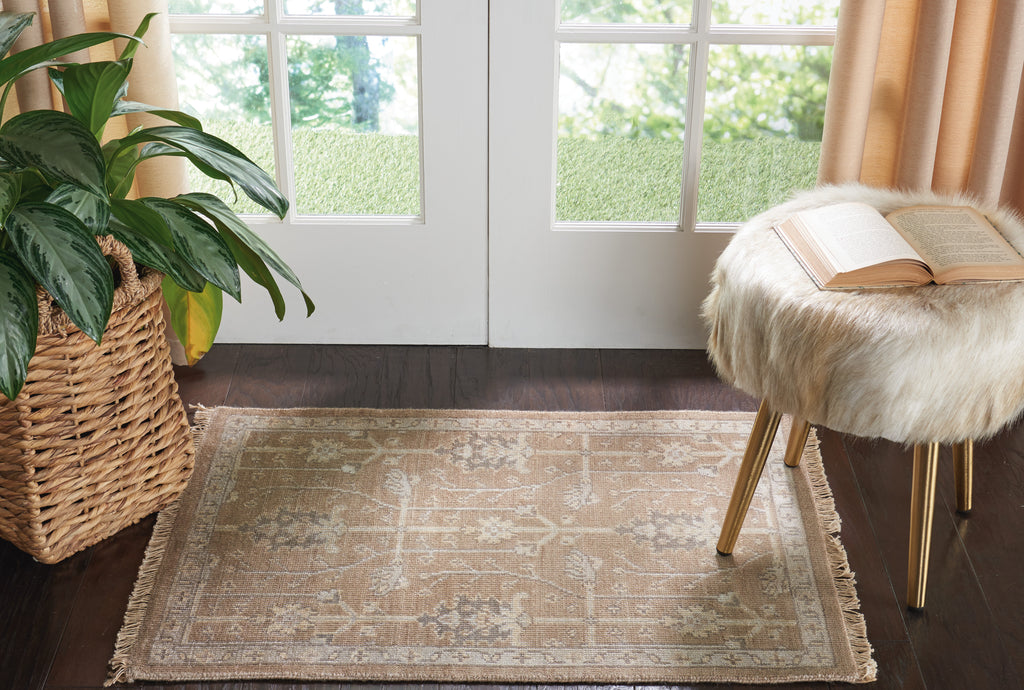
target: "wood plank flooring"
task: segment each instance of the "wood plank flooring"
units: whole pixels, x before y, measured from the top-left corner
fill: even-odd
[[[878,688],[1024,689],[1024,507],[1024,424],[1019,424],[975,448],[975,511],[966,517],[954,513],[951,458],[944,448],[934,524],[927,608],[915,613],[904,608],[910,472],[909,454],[902,447],[820,431],[826,470],[843,523],[842,537],[858,581],[858,589],[879,668]],[[568,410],[756,409],[756,401],[718,382],[702,351],[508,350],[468,347],[217,345],[197,368],[177,370],[181,393],[186,404],[269,407],[330,406]],[[55,566],[41,565],[5,542],[0,542],[0,689],[23,690],[100,689],[128,597],[154,521],[150,518]],[[174,685],[148,684],[144,687],[183,690],[355,690],[362,685],[273,682],[230,682]],[[461,686],[427,685],[391,687],[446,690]],[[801,684],[790,688],[827,688],[829,684]]]

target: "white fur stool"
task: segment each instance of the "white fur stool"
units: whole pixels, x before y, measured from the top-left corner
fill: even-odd
[[[985,207],[968,198],[874,189],[855,184],[815,189],[749,220],[738,232],[717,262],[702,313],[710,328],[708,352],[722,379],[762,400],[717,548],[726,555],[732,552],[782,413],[794,418],[785,463],[796,466],[812,423],[842,432],[914,445],[908,605],[919,609],[924,601],[939,443],[953,443],[959,511],[970,510],[972,441],[992,435],[1024,412],[1024,283],[1009,282],[968,285],[840,291],[819,290],[771,227],[796,211],[841,201],[864,201],[884,213],[915,204],[972,205],[984,212],[1018,251],[1024,251],[1024,223],[1009,211]]]

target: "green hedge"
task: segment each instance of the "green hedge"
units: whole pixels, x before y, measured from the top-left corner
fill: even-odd
[[[612,138],[595,140],[560,138],[557,171],[556,218],[569,221],[677,221],[683,151],[682,143],[642,139],[631,140]],[[296,206],[298,212],[313,214],[359,214],[412,215],[419,214],[419,153],[417,137],[349,133],[325,130],[301,129],[293,133],[298,196]],[[725,142],[706,141],[703,148],[698,213],[698,221],[742,221],[784,199],[794,190],[812,187],[815,182],[820,144],[787,139],[763,138],[749,141]],[[220,122],[209,125],[208,130],[234,143],[272,173],[273,163],[270,127]],[[227,185],[196,174],[190,176],[194,189],[216,193],[230,201],[232,197]],[[243,196],[234,206],[240,211],[258,212]]]

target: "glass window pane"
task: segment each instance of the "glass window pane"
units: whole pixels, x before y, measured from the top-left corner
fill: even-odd
[[[369,15],[380,16],[399,16],[403,17],[416,15],[416,0],[285,0],[285,14],[298,15],[310,15],[357,16]]]
[[[561,21],[566,22],[637,23],[671,24],[690,24],[692,0],[562,0],[560,13]]]
[[[560,61],[556,205],[557,221],[678,221],[679,212],[689,51],[687,46],[652,44],[562,44],[560,51]]]
[[[292,36],[287,40],[294,160],[297,190],[296,209],[301,214],[344,214],[417,215],[421,213],[420,188],[418,54],[417,37],[396,36]]]
[[[243,14],[262,14],[264,9],[263,0],[169,0],[168,9],[171,14],[218,14],[222,15]]]
[[[274,175],[273,138],[271,125],[266,40],[262,35],[175,34],[172,40],[181,109],[199,117],[206,131],[228,141],[270,173]],[[194,191],[210,192],[217,195],[239,212],[267,214],[267,212],[239,192],[235,201],[235,192],[228,183],[208,178],[192,166],[188,166],[190,183]]]
[[[811,188],[816,182],[828,78],[832,55],[832,47],[718,45],[710,48],[697,222],[732,222],[743,221],[786,199],[793,190]]]
[[[712,9],[712,22],[720,24],[802,25],[814,25],[823,26],[836,24],[840,0],[775,0],[768,2],[761,0],[713,0]]]

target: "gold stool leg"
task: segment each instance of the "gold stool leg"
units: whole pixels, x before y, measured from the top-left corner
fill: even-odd
[[[973,480],[973,439],[967,439],[963,442],[954,444],[952,448],[954,467],[957,511],[963,513],[971,512],[972,506]]]
[[[762,400],[758,410],[735,485],[717,546],[718,554],[727,555],[732,553],[756,487],[761,475],[779,423],[781,415],[771,410],[766,401]]]
[[[787,466],[795,468],[799,465],[810,430],[810,423],[805,420],[800,420],[793,417],[790,433],[788,438],[784,461]]]
[[[908,606],[917,609],[924,607],[934,503],[939,450],[938,443],[915,444],[913,460],[913,473],[911,503],[911,517],[908,574]]]

